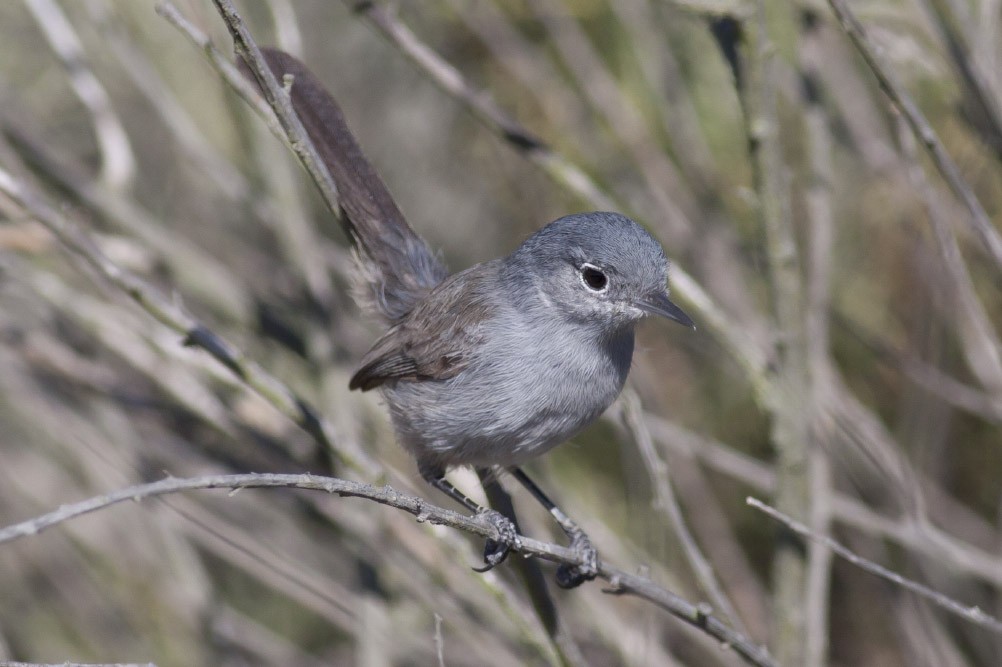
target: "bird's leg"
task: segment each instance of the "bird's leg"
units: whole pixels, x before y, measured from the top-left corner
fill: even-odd
[[[593,547],[590,540],[578,524],[569,517],[519,468],[512,468],[510,472],[551,514],[564,531],[570,540],[570,547],[579,558],[580,565],[560,565],[557,571],[557,584],[563,588],[573,588],[586,581],[594,579],[599,571],[597,550]]]
[[[485,568],[473,568],[479,572],[485,572],[502,563],[513,548],[517,550],[521,548],[521,543],[516,526],[512,520],[493,509],[482,507],[463,493],[444,477],[444,473],[430,474],[422,473],[427,482],[436,488],[478,515],[483,516],[498,532],[498,540],[487,538],[484,553]]]

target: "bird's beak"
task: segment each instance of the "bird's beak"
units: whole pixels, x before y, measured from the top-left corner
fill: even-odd
[[[664,292],[659,292],[634,302],[635,306],[649,314],[661,316],[679,323],[695,330],[696,326],[692,319],[678,306],[672,302]]]

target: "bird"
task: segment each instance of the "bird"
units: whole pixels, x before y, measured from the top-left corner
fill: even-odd
[[[599,211],[571,214],[546,224],[505,256],[450,274],[440,259],[408,223],[349,130],[342,111],[325,87],[300,60],[275,48],[261,51],[276,78],[291,77],[289,92],[295,110],[338,188],[341,221],[354,245],[358,268],[356,297],[388,327],[362,359],[349,382],[350,389],[381,392],[400,444],[412,455],[422,478],[492,524],[498,535],[485,544],[485,569],[496,566],[521,542],[512,519],[480,506],[447,481],[447,471],[457,467],[509,471],[553,516],[569,538],[579,563],[558,567],[557,584],[569,589],[598,575],[598,556],[586,534],[519,467],[572,437],[597,419],[621,393],[632,363],[636,325],[647,316],[659,316],[695,328],[692,319],[668,297],[669,261],[660,243],[639,224],[621,213]]]

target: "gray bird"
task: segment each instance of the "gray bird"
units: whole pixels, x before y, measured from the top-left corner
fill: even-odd
[[[593,422],[619,396],[631,365],[635,325],[647,315],[659,315],[693,327],[693,321],[669,299],[667,289],[669,263],[660,244],[638,224],[621,214],[602,212],[569,215],[546,225],[504,258],[488,261],[452,275],[408,224],[352,136],[335,101],[302,63],[281,51],[265,50],[265,57],[277,77],[293,74],[292,103],[339,188],[344,226],[355,243],[361,270],[359,284],[362,300],[391,326],[367,353],[350,382],[351,389],[382,391],[400,443],[413,455],[423,478],[473,511],[483,513],[497,529],[500,540],[488,542],[484,557],[489,569],[519,545],[513,521],[494,511],[481,508],[445,480],[447,470],[457,466],[509,470],[553,515],[571,539],[583,565],[558,569],[558,583],[569,588],[598,574],[597,554],[584,533],[517,467],[551,449]]]

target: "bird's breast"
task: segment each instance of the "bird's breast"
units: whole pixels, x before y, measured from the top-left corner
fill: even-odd
[[[468,363],[458,375],[445,381],[400,382],[385,392],[402,442],[420,457],[422,451],[432,453],[447,465],[519,465],[572,437],[602,414],[621,392],[631,363],[633,348],[633,330],[622,331],[613,336],[590,336],[579,327],[562,327],[552,321],[538,327],[529,322],[499,328],[476,349],[469,351]]]

